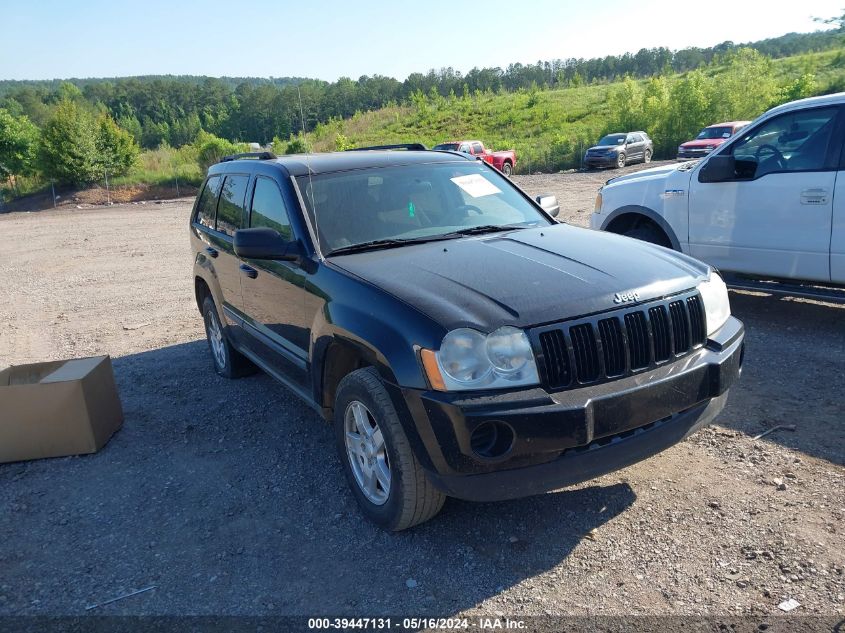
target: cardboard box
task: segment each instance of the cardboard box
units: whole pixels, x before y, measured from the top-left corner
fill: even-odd
[[[123,423],[122,407],[117,393],[111,362],[108,356],[95,357],[13,366],[0,371],[0,463],[97,452]]]

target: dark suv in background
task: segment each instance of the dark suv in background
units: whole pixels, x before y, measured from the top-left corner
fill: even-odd
[[[620,168],[629,163],[636,162],[650,163],[653,153],[653,143],[648,134],[642,131],[624,133],[614,133],[603,136],[596,145],[587,149],[584,155],[583,162],[587,168],[599,167],[609,167]]]
[[[278,158],[263,154],[233,157],[211,167],[190,217],[196,303],[203,317],[216,372],[231,378],[262,368],[333,424],[337,450],[352,492],[366,516],[390,531],[407,528],[435,516],[447,496],[486,501],[536,494],[589,479],[647,457],[681,440],[718,415],[741,368],[744,335],[742,323],[731,317],[725,285],[715,271],[696,260],[641,241],[556,223],[554,196],[531,198],[494,168],[458,153],[410,150],[351,152]]]

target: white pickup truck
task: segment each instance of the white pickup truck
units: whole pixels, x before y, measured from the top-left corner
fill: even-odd
[[[673,248],[710,263],[722,270],[756,278],[845,285],[845,92],[783,104],[765,113],[705,159],[650,169],[611,179],[600,189],[590,227],[634,237]]]

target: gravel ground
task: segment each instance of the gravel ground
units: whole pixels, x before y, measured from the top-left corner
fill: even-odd
[[[745,371],[718,423],[652,459],[588,483],[551,494],[506,503],[474,504],[450,499],[434,521],[402,534],[385,534],[363,520],[347,490],[328,425],[264,374],[231,382],[214,375],[193,299],[187,228],[189,199],[162,203],[0,215],[0,324],[0,365],[111,353],[126,417],[124,428],[96,455],[0,465],[0,614],[84,614],[86,606],[154,584],[156,589],[88,612],[103,614],[486,614],[656,614],[775,615],[779,602],[792,597],[802,605],[792,614],[845,615],[845,418],[841,404],[845,335],[843,306],[732,292],[733,310],[749,327]],[[528,192],[554,191],[564,204],[561,217],[585,225],[596,188],[613,173],[596,172],[515,178]],[[777,424],[796,424],[795,432],[777,432],[755,442],[753,435]]]

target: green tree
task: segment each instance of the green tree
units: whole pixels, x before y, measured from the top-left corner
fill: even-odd
[[[132,135],[118,126],[108,115],[101,115],[97,122],[97,135],[96,139],[97,163],[111,175],[125,175],[135,163],[139,155],[140,150]]]
[[[217,163],[225,156],[233,154],[238,152],[238,146],[227,140],[206,132],[201,132],[197,138],[195,145],[197,146],[198,154],[198,162],[203,171],[207,170],[211,165]]]
[[[783,101],[791,101],[808,97],[813,96],[817,93],[816,79],[814,73],[803,73],[800,77],[786,87],[784,91]]]
[[[38,128],[25,116],[16,117],[4,109],[0,109],[0,172],[12,181],[13,177],[31,174],[34,169],[38,136]]]
[[[301,134],[296,137],[291,138],[285,150],[285,154],[294,154],[307,153],[311,152],[311,146],[305,137]]]
[[[342,133],[338,132],[335,137],[335,149],[338,151],[344,151],[353,148],[354,144],[344,135]]]
[[[38,149],[38,160],[45,175],[60,182],[77,185],[93,182],[100,174],[98,168],[96,140],[96,125],[91,114],[74,101],[64,100],[59,103],[54,112],[43,128]]]
[[[757,51],[749,48],[741,48],[727,54],[724,58],[725,66],[724,70],[718,73],[714,88],[712,115],[717,119],[726,120],[752,119],[776,103],[780,94],[780,87],[774,76],[770,60]]]

